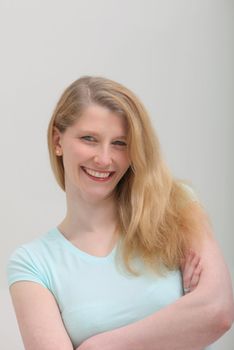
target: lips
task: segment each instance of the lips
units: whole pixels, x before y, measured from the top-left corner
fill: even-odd
[[[112,170],[111,172],[105,171],[101,171],[103,172],[98,171],[88,168],[82,166],[81,168],[85,173],[86,174],[93,179],[100,181],[105,181],[109,180],[109,179],[114,173]]]

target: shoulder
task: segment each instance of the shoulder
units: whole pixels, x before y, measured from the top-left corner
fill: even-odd
[[[13,283],[19,280],[29,280],[39,282],[45,286],[47,286],[43,273],[46,268],[45,264],[48,264],[48,262],[53,261],[53,257],[51,253],[53,252],[53,245],[56,239],[54,228],[46,233],[16,248],[11,254],[8,260],[7,265],[7,275],[9,287]]]
[[[16,248],[14,249],[9,258],[9,261],[20,259],[24,260],[25,259],[29,260],[31,259],[29,258],[34,259],[45,253],[47,250],[47,253],[49,249],[55,239],[54,230],[52,229],[46,233],[39,236],[28,242],[22,244]]]

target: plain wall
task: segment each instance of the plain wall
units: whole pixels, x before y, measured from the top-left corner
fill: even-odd
[[[143,101],[151,116],[161,144],[164,155],[175,176],[190,180],[211,218],[216,236],[233,276],[234,267],[233,258],[233,199],[234,195],[233,176],[233,60],[233,28],[234,2],[226,0],[107,0],[61,1],[0,0],[0,37],[1,49],[0,80],[1,136],[0,140],[1,154],[1,219],[2,227],[0,252],[2,271],[0,283],[0,325],[0,348],[22,350],[23,348],[8,292],[5,274],[6,261],[15,247],[45,232],[59,223],[65,214],[65,196],[56,183],[50,168],[46,140],[46,132],[49,119],[59,97],[66,86],[82,75],[101,75],[119,81],[134,91]],[[214,349],[233,350],[234,334],[232,329],[214,345]]]

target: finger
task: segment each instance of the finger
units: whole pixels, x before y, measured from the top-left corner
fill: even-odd
[[[199,263],[194,271],[194,272],[191,279],[190,284],[190,291],[194,290],[197,286],[199,282],[202,269],[202,266],[200,261]]]
[[[189,258],[187,260],[185,264],[185,267],[183,271],[183,283],[185,288],[190,288],[192,278],[197,267],[200,261],[200,257],[198,255],[192,254],[191,254]]]
[[[192,258],[190,262],[190,268],[194,270],[196,269],[200,261],[200,256],[195,253],[194,253]]]
[[[183,282],[184,288],[189,288],[190,282],[192,275],[193,271],[193,267],[191,265],[191,261],[192,261],[194,256],[192,251],[189,251],[187,255],[186,256],[183,267]]]
[[[185,258],[182,258],[180,262],[180,268],[183,273],[185,266]]]
[[[194,290],[197,285],[198,281],[199,283],[200,271],[201,267],[199,265],[200,261],[200,257],[196,255],[196,257],[194,254],[194,256],[191,262],[190,261],[190,266],[187,267],[184,272],[183,277],[183,285],[185,294]]]
[[[185,254],[185,256],[181,261],[181,267],[182,271],[186,269],[190,264],[193,257],[193,252],[194,251],[190,250]]]

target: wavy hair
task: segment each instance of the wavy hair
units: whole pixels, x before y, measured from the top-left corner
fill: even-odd
[[[191,183],[186,180],[177,179],[173,177],[163,158],[158,138],[145,108],[137,96],[123,85],[103,77],[83,76],[71,84],[63,93],[56,106],[49,124],[47,133],[50,162],[56,179],[60,187],[65,191],[65,185],[63,161],[62,156],[56,156],[53,138],[54,127],[58,128],[61,133],[65,132],[66,128],[72,125],[87,107],[93,103],[107,108],[111,111],[125,117],[128,125],[128,138],[127,142],[131,165],[116,187],[115,198],[117,202],[118,218],[118,230],[122,238],[121,242],[123,261],[129,272],[135,275],[140,275],[130,264],[130,260],[136,256],[140,257],[146,266],[155,273],[163,273],[161,267],[165,266],[170,270],[178,268],[185,253],[195,235],[199,236],[192,210],[188,204],[195,199],[191,195]]]

